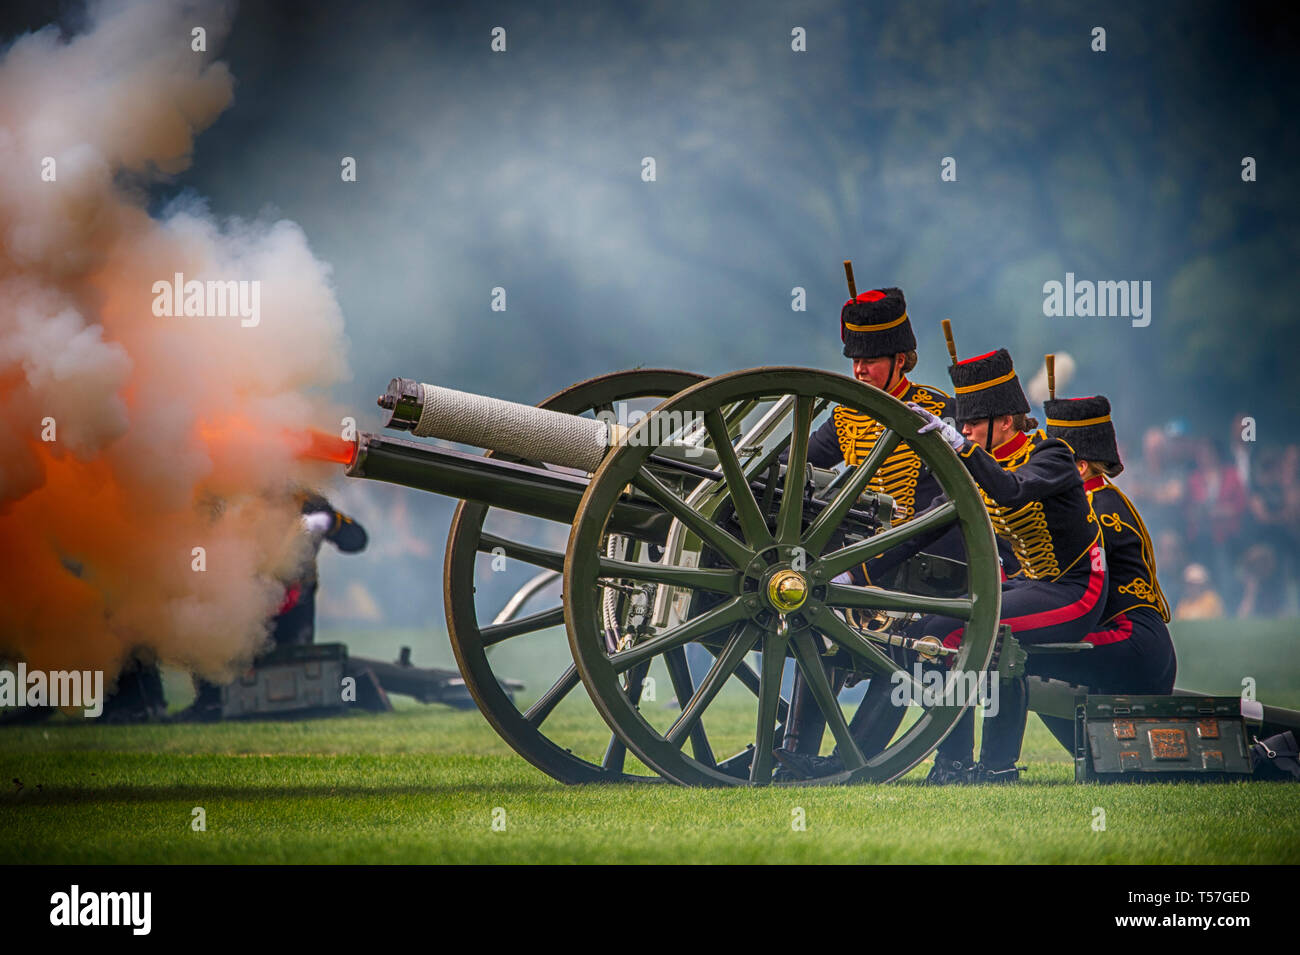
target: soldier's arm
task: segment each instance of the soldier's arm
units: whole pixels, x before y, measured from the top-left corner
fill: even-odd
[[[305,502],[303,509],[303,521],[308,530],[318,535],[317,539],[329,540],[343,552],[359,552],[367,546],[368,536],[363,527],[353,519],[339,511],[323,496],[314,495]]]
[[[1070,450],[1063,442],[1055,441],[1046,442],[1033,452],[1026,462],[1013,471],[1005,470],[1000,463],[980,447],[967,440],[959,453],[971,475],[997,504],[1008,507],[1017,507],[1027,503],[1056,495],[1080,481]]]
[[[903,563],[925,550],[950,533],[960,530],[946,526],[932,529],[906,540],[882,554],[866,562],[863,566],[870,581],[878,581]],[[927,512],[947,501],[946,496],[939,494],[932,499],[926,510]],[[926,512],[917,511],[917,517]]]
[[[363,526],[350,517],[338,511],[334,511],[334,523],[332,529],[324,536],[337,546],[339,550],[348,553],[359,552],[367,546],[368,536]]]
[[[821,426],[814,430],[810,437],[808,451],[808,462],[816,467],[830,468],[844,460],[833,416],[828,418]],[[785,460],[787,454],[783,453],[781,460]]]
[[[1126,536],[1135,538],[1136,534],[1137,519],[1127,502],[1109,487],[1103,487],[1094,492],[1092,499],[1092,506],[1099,520],[1106,514],[1118,519],[1118,527],[1115,520],[1102,521],[1102,534],[1104,545],[1109,546],[1120,543]]]
[[[1004,579],[1008,579],[1020,575],[1022,568],[1009,541],[1001,537],[996,537],[996,542]]]

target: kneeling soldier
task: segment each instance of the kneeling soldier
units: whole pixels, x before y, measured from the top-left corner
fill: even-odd
[[[1009,627],[1021,643],[1077,642],[1096,629],[1101,619],[1107,575],[1099,530],[1068,443],[1036,429],[1008,352],[1002,349],[952,365],[948,371],[955,387],[960,432],[917,404],[910,407],[928,421],[919,431],[938,430],[954,449],[981,490],[996,534],[1009,542],[1019,562],[1019,570],[1003,583],[1001,624]],[[973,765],[974,711],[968,711],[937,751],[929,782],[1014,781],[1027,715],[1027,695],[1023,679],[1000,683],[997,715],[985,720],[980,762]],[[959,646],[964,629],[961,620],[929,614],[912,627],[913,635],[938,635],[947,647]]]
[[[863,292],[846,301],[841,310],[840,325],[844,356],[853,360],[854,377],[887,393],[901,401],[914,403],[939,417],[951,419],[955,407],[952,398],[940,389],[914,383],[905,376],[917,364],[916,343],[901,288],[883,288]],[[830,418],[809,437],[808,460],[814,466],[828,468],[844,462],[851,468],[870,455],[886,426],[864,413],[837,405]],[[784,769],[777,778],[805,778],[839,769],[836,758],[816,756],[823,722],[800,674],[796,673],[785,745],[774,753]],[[941,492],[937,481],[907,444],[901,442],[875,473],[867,490],[890,495],[896,503],[895,524],[911,519],[919,506],[926,507]],[[866,755],[883,750],[904,714],[889,703],[889,689],[885,681],[874,681],[849,725],[854,737]],[[866,580],[860,568],[854,576],[860,583]]]
[[[852,359],[854,377],[885,392],[900,401],[916,403],[941,418],[951,418],[955,410],[952,398],[938,388],[914,383],[905,376],[917,364],[916,343],[901,288],[888,288],[866,291],[843,304],[840,321],[844,357]],[[851,467],[870,455],[886,426],[865,414],[838,405],[830,418],[809,437],[808,461],[815,466],[828,468],[844,462]],[[923,508],[939,493],[938,483],[923,466],[918,454],[902,442],[875,473],[867,489],[890,495],[896,503],[896,522],[910,520],[920,503]]]
[[[1030,657],[1026,669],[1029,674],[1087,686],[1093,693],[1116,694],[1140,693],[1167,694],[1173,691],[1177,658],[1167,626],[1171,614],[1156,576],[1154,546],[1140,515],[1126,495],[1109,480],[1123,471],[1108,400],[1103,395],[1083,398],[1045,401],[1047,435],[1065,440],[1073,449],[1077,467],[1101,529],[1109,578],[1099,627],[1082,638],[1095,648],[1083,653]],[[1043,716],[1043,722],[1073,754],[1074,728],[1072,721]]]

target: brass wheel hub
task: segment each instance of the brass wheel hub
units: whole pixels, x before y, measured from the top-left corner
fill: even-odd
[[[800,608],[806,602],[809,592],[808,582],[802,574],[794,570],[784,569],[772,575],[767,584],[767,597],[770,604],[780,613],[790,613]]]

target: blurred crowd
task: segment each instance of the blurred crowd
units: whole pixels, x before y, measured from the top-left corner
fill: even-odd
[[[1129,495],[1146,522],[1155,548],[1160,581],[1176,620],[1234,617],[1266,618],[1297,615],[1300,602],[1300,445],[1255,442],[1254,422],[1238,414],[1221,435],[1190,433],[1183,421],[1149,429],[1143,436],[1141,454],[1125,454],[1126,470],[1115,482]]]

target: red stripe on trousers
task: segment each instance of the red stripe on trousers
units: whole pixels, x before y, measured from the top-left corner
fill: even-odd
[[[1116,628],[1091,633],[1084,637],[1082,642],[1090,643],[1097,646],[1120,642],[1131,637],[1133,630],[1133,624],[1126,614],[1121,614],[1115,618]]]
[[[1003,618],[999,623],[1009,626],[1013,633],[1027,630],[1042,629],[1070,622],[1088,613],[1095,605],[1104,590],[1105,570],[1091,570],[1087,589],[1080,599],[1064,607],[1013,618]],[[949,634],[943,640],[944,647],[955,648],[960,645],[964,625]],[[1089,552],[1090,566],[1097,567],[1096,552],[1100,550],[1100,545],[1095,545]]]

